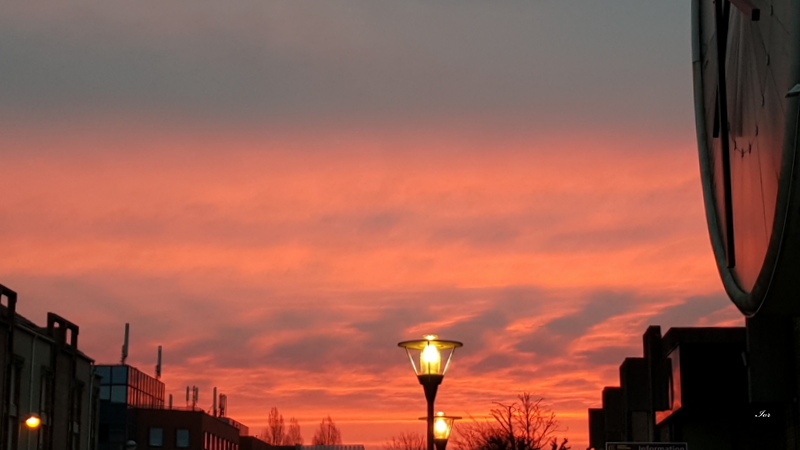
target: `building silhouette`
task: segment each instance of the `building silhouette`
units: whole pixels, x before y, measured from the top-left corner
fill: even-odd
[[[171,401],[165,405],[165,385],[162,381],[126,364],[98,365],[95,370],[100,378],[99,409],[100,413],[98,450],[124,450],[129,442],[135,442],[137,450],[149,449],[170,450],[174,449],[189,450],[240,450],[242,442],[247,442],[250,448],[260,448],[256,438],[249,437],[248,427],[224,415],[224,407],[219,410],[215,407],[211,414],[195,406],[195,402],[184,408],[173,408]],[[189,392],[187,388],[187,403]]]
[[[16,312],[17,293],[0,284],[0,360],[2,364],[0,375],[0,448],[9,449],[71,450],[80,449],[95,450],[97,440],[97,400],[99,385],[92,368],[93,360],[78,350],[79,326],[54,313],[48,313],[46,327],[40,327]],[[25,419],[36,415],[40,420],[40,425],[33,429],[25,425]]]
[[[602,407],[589,409],[590,448],[604,449],[607,442],[686,442],[689,448],[709,450],[750,450],[758,448],[783,448],[780,411],[769,404],[751,402],[748,395],[746,336],[745,328],[672,328],[662,337],[660,327],[651,325],[643,335],[643,357],[626,358],[620,366],[620,386],[603,388]]]
[[[135,416],[136,408],[164,408],[164,402],[165,386],[163,382],[140,371],[134,367],[124,364],[116,365],[98,365],[95,369],[99,379],[99,450],[117,450],[124,449],[128,440],[135,440],[136,434],[136,423]]]

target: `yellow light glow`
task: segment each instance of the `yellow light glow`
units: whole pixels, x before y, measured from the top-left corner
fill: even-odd
[[[439,349],[435,345],[428,343],[420,354],[420,366],[422,374],[439,374],[441,365],[441,357]]]
[[[37,416],[36,415],[32,415],[26,419],[25,423],[28,428],[37,428],[39,427],[41,423],[41,419]]]
[[[449,436],[449,432],[448,421],[443,417],[437,417],[434,422],[434,435],[435,439],[447,439]]]
[[[429,335],[425,335],[424,338],[425,339],[429,341],[437,339],[438,336],[433,334],[427,334]]]

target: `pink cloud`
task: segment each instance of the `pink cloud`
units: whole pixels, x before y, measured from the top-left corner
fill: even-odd
[[[17,149],[4,163],[8,173],[0,243],[8,256],[0,260],[4,283],[21,292],[21,310],[34,321],[51,309],[80,324],[83,349],[100,362],[117,362],[123,322],[133,323],[136,351],[129,361],[147,371],[154,363],[156,345],[165,345],[165,380],[177,404],[186,385],[199,385],[209,398],[213,385],[229,395],[231,414],[257,430],[265,424],[269,405],[299,418],[308,440],[321,417],[330,414],[342,424],[345,437],[377,447],[401,430],[414,430],[424,406],[422,392],[395,342],[430,332],[465,342],[440,393],[441,406],[457,414],[484,415],[492,401],[507,400],[523,390],[546,396],[563,419],[572,443],[586,441],[586,408],[597,406],[602,386],[616,383],[617,367],[623,357],[640,355],[640,336],[649,323],[670,325],[735,324],[737,319],[720,292],[703,222],[698,175],[691,144],[680,139],[646,151],[616,144],[613,134],[595,139],[509,134],[480,137],[428,130],[415,135],[344,130],[297,136],[279,133],[167,130],[134,138],[103,130],[91,134],[85,129],[35,137],[23,129],[2,138]]]

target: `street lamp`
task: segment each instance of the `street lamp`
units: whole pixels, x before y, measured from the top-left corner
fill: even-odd
[[[445,450],[455,421],[457,419],[462,419],[458,416],[448,416],[442,411],[436,413],[433,423],[433,430],[435,450]],[[427,418],[423,417],[419,420],[426,420]]]
[[[456,348],[463,346],[462,342],[445,340],[439,340],[436,335],[427,335],[421,340],[405,341],[398,343],[399,347],[405,348],[413,369],[423,387],[427,403],[427,450],[434,450],[434,402],[438,388],[448,368],[454,352]],[[414,362],[419,360],[419,366]]]
[[[41,418],[35,413],[30,413],[23,421],[19,422],[18,431],[18,438],[21,442],[23,436],[26,443],[26,448],[32,448],[32,442],[34,439],[38,439],[36,432],[42,423]],[[39,445],[34,442],[34,446]]]
[[[39,416],[35,414],[31,414],[24,422],[27,428],[30,429],[34,429],[38,428],[41,424],[41,420]]]

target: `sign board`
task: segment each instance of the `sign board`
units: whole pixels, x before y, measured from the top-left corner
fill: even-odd
[[[644,442],[614,442],[612,443],[606,443],[606,450],[688,450],[688,444],[685,442],[678,443],[674,442],[652,442],[648,443]]]

